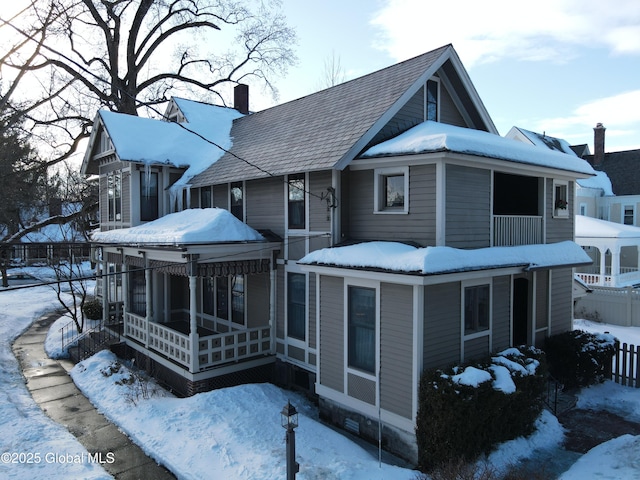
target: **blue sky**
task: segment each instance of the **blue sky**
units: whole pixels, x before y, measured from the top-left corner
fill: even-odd
[[[534,2],[515,2],[511,0],[449,0],[445,2],[426,2],[418,0],[326,0],[322,2],[306,0],[282,0],[282,6],[289,24],[297,30],[299,64],[275,82],[280,94],[278,104],[319,90],[325,62],[333,55],[338,59],[348,79],[363,75],[449,43],[453,44],[502,136],[514,125],[565,139],[572,144],[588,144],[593,151],[593,127],[601,121],[606,128],[606,151],[640,148],[640,0],[538,0]],[[261,109],[274,103],[253,91],[251,109]]]

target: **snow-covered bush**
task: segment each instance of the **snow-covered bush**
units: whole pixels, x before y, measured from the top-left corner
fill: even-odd
[[[617,339],[611,334],[595,334],[579,330],[574,330],[551,336],[546,339],[544,348],[547,356],[550,374],[567,388],[578,388],[603,382],[606,378],[616,351],[616,345]]]
[[[484,453],[489,453],[494,446],[505,441],[529,434],[533,431],[535,422],[542,409],[542,397],[546,384],[546,364],[543,352],[532,347],[509,348],[483,362],[462,366],[456,366],[446,370],[436,369],[425,371],[421,378],[419,392],[419,406],[416,431],[420,468],[424,473],[453,460],[472,462]]]

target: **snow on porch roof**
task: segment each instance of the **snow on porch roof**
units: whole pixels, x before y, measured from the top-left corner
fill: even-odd
[[[131,244],[174,245],[192,244],[264,241],[264,237],[259,233],[239,220],[226,210],[218,208],[208,208],[204,209],[190,209],[164,216],[154,221],[133,227],[102,232],[92,233],[92,241],[99,243]]]
[[[499,159],[557,169],[574,172],[581,174],[594,175],[595,172],[588,162],[576,156],[538,147],[490,133],[478,130],[450,125],[438,122],[426,121],[393,138],[372,147],[363,153],[360,157],[371,157],[426,153],[447,151]]]
[[[428,275],[491,269],[496,268],[522,266],[528,269],[548,268],[584,264],[590,264],[591,260],[581,247],[571,241],[563,241],[555,244],[495,247],[466,250],[442,246],[418,248],[397,242],[367,242],[350,246],[327,248],[313,252],[301,259],[298,263],[355,268],[381,269],[399,273],[416,273]]]
[[[576,215],[575,230],[575,234],[576,238],[637,238],[640,245],[640,228],[632,225],[626,225],[594,218],[580,215]]]

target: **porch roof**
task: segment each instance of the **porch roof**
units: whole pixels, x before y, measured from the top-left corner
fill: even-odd
[[[93,233],[91,237],[92,241],[101,244],[143,245],[150,246],[175,246],[199,244],[213,244],[237,242],[266,242],[265,238],[258,232],[239,220],[228,211],[220,208],[207,208],[205,209],[190,209],[167,215],[153,221],[133,227]]]
[[[313,252],[301,259],[299,263],[310,265],[332,266],[348,268],[379,270],[395,273],[409,273],[421,275],[433,275],[511,267],[522,267],[526,270],[567,267],[593,263],[580,246],[570,240],[553,244],[495,247],[466,250],[443,246],[418,248],[397,242],[367,242],[341,247],[327,248]]]

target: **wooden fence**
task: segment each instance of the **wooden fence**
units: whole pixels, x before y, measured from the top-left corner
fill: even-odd
[[[631,345],[624,343],[619,346],[617,354],[613,358],[610,379],[622,385],[631,387],[640,388],[640,346]]]

